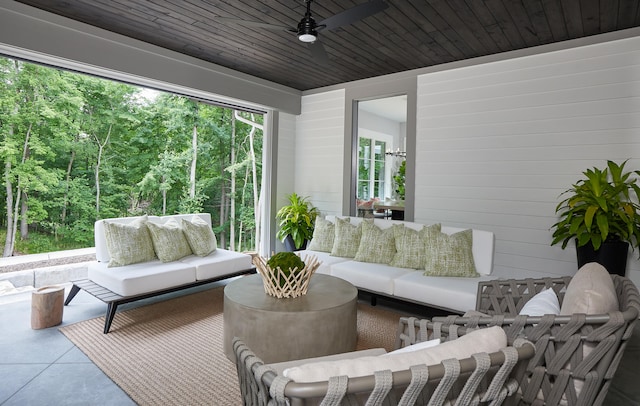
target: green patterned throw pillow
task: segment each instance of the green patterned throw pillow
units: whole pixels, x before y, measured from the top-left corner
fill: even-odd
[[[113,222],[106,220],[104,222],[106,245],[110,256],[108,267],[116,267],[154,260],[156,258],[150,234],[146,225],[147,221],[147,216],[143,216],[128,223]]]
[[[375,225],[373,219],[364,219],[362,222],[362,235],[360,241],[359,247],[354,259],[355,261],[373,263],[388,264],[395,255],[396,249],[393,228],[382,229]]]
[[[334,244],[335,234],[335,224],[323,218],[318,217],[316,219],[313,237],[306,249],[323,252],[331,252]]]
[[[354,258],[358,250],[361,237],[361,224],[355,225],[350,224],[349,218],[342,219],[340,218],[336,218],[335,227],[335,237],[333,246],[330,255],[340,257]]]
[[[193,254],[204,257],[215,251],[217,248],[217,239],[210,225],[204,220],[197,216],[194,216],[191,221],[182,218],[182,225],[183,231]]]
[[[177,221],[173,219],[169,219],[165,223],[161,224],[152,222],[148,222],[147,224],[156,254],[162,262],[171,262],[192,254],[190,247],[182,230]]]
[[[470,229],[450,235],[440,232],[429,232],[425,243],[425,276],[475,277],[479,276],[475,268],[472,250],[472,230]]]
[[[425,226],[419,231],[404,226],[404,224],[394,224],[393,228],[396,252],[389,265],[396,267],[415,269],[423,269],[425,258],[425,241],[430,232],[440,232],[441,228],[441,224],[436,224]]]

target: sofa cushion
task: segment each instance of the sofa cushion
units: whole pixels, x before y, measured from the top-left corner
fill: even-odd
[[[110,258],[108,265],[110,267],[116,267],[143,262],[150,261],[156,258],[150,233],[146,225],[147,221],[147,216],[143,216],[134,219],[128,222],[124,222],[104,220],[105,239]]]
[[[316,256],[320,264],[314,273],[326,274],[331,275],[331,265],[341,262],[350,261],[350,258],[338,257],[333,256],[328,252],[315,251],[307,249],[308,250],[304,250],[296,251],[297,256],[298,255],[306,262],[306,257],[311,255]]]
[[[468,358],[472,355],[479,352],[494,353],[507,346],[507,339],[504,330],[497,326],[473,331],[454,340],[445,342],[437,346],[417,351],[379,356],[370,356],[347,360],[320,362],[306,364],[288,369],[286,376],[296,382],[318,382],[327,381],[330,377],[346,375],[351,378],[355,377],[373,375],[375,371],[389,370],[393,372],[407,370],[412,366],[421,364],[434,365],[451,358],[462,359]]]
[[[470,229],[450,235],[432,230],[427,233],[425,239],[425,257],[424,276],[430,276],[475,277],[479,276],[475,268],[472,247],[473,243],[472,230]]]
[[[372,219],[365,219],[362,223],[362,233],[358,249],[354,259],[355,261],[372,263],[389,264],[396,252],[394,233],[393,228],[382,229],[375,225]]]
[[[207,256],[203,257],[193,255],[182,258],[177,261],[185,266],[195,268],[195,280],[202,280],[215,278],[252,268],[252,257],[249,255],[233,251],[218,248]]]
[[[344,279],[351,283],[356,287],[388,295],[392,295],[394,291],[394,280],[401,276],[415,271],[409,269],[392,267],[388,265],[380,264],[366,263],[355,261],[338,262],[331,266],[331,275]]]
[[[603,266],[595,262],[583,265],[572,278],[566,289],[560,313],[564,315],[568,315],[576,313],[593,314],[605,314],[610,312],[619,310],[619,305],[616,292],[611,276]]]
[[[331,252],[334,243],[335,235],[335,224],[318,216],[316,219],[312,240],[311,240],[307,249],[315,251],[326,252]]]
[[[162,262],[171,262],[192,254],[192,251],[180,225],[175,219],[169,218],[162,223],[147,222],[147,226],[149,230],[153,244],[154,249],[157,256]]]
[[[422,303],[427,303],[435,307],[457,311],[463,313],[468,310],[475,309],[478,286],[478,282],[493,279],[491,276],[481,276],[474,278],[440,277],[425,277],[421,271],[412,271],[394,279],[394,296]]]
[[[348,218],[336,218],[335,225],[335,234],[334,243],[331,251],[331,255],[341,257],[354,258],[358,250],[362,232],[361,224],[355,225],[350,224],[350,219]]]
[[[396,251],[390,263],[391,266],[404,268],[419,269],[423,268],[425,261],[425,239],[429,232],[440,232],[441,226],[440,224],[425,226],[420,231],[407,227],[403,224],[394,224],[393,227],[395,247]]]
[[[174,287],[195,282],[195,267],[178,261],[164,263],[159,260],[155,260],[114,268],[108,268],[105,262],[93,262],[88,265],[87,275],[90,280],[122,296],[131,296]]]
[[[184,234],[192,252],[198,256],[206,256],[216,250],[217,246],[217,242],[216,237],[212,229],[210,224],[198,216],[194,216],[190,219],[181,219],[181,223]]]

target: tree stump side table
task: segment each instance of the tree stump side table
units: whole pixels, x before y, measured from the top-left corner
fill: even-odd
[[[58,286],[46,286],[38,289],[32,292],[31,321],[31,325],[32,329],[42,329],[55,326],[61,324],[63,313],[64,291],[64,287]]]

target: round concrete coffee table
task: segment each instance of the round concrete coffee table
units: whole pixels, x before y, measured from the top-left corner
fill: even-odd
[[[228,358],[235,362],[232,345],[233,337],[240,337],[250,349],[266,363],[271,363],[347,352],[355,350],[357,337],[357,290],[352,284],[339,278],[321,274],[316,274],[312,276],[307,294],[297,298],[275,298],[265,293],[261,276],[257,274],[239,278],[226,286],[224,292],[224,349]]]

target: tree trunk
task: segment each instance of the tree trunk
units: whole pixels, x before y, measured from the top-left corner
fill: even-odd
[[[8,257],[12,256],[14,244],[13,246],[15,232],[13,226],[13,214],[12,210],[13,206],[13,185],[11,181],[11,163],[7,160],[5,163],[5,174],[6,200],[7,231],[3,253],[3,257]]]
[[[235,116],[238,120],[243,122],[252,126],[252,129],[249,135],[250,147],[250,151],[249,151],[252,163],[253,185],[254,203],[254,219],[256,227],[255,228],[255,246],[257,250],[259,250],[261,230],[261,222],[260,197],[258,188],[257,173],[257,167],[255,154],[254,141],[255,129],[265,130],[263,126],[255,121],[255,116],[251,113],[251,121],[243,117],[236,111],[234,111]]]
[[[95,174],[96,196],[96,219],[99,219],[100,215],[100,192],[101,194],[100,185],[100,177],[99,177],[101,165],[102,157],[104,151],[104,147],[109,143],[110,136],[112,129],[112,124],[109,124],[107,135],[103,143],[101,143],[97,135],[94,133],[94,138],[98,146],[98,155],[96,165]]]
[[[20,235],[22,240],[28,239],[28,210],[27,199],[27,195],[24,191],[21,193],[20,224]]]
[[[230,193],[231,197],[230,204],[230,211],[229,215],[230,219],[230,250],[235,251],[235,230],[236,226],[235,205],[236,179],[236,169],[231,172],[231,182]],[[234,115],[232,115],[231,126],[232,126],[231,133],[231,143],[230,156],[231,166],[236,165],[235,154],[236,130],[236,121]]]
[[[258,193],[257,167],[254,143],[254,139],[256,127],[257,126],[253,125],[249,136],[250,144],[250,153],[252,165],[253,196],[254,198],[253,204],[254,208],[255,234],[256,248],[258,248],[260,240],[260,232],[261,228],[260,219],[260,213]],[[253,122],[254,116],[252,113],[251,117]]]
[[[194,125],[192,135],[192,156],[190,172],[190,190],[189,194],[190,198],[194,199],[196,194],[196,170],[197,156],[197,152],[198,140],[197,142],[198,135],[197,126]]]
[[[63,198],[63,204],[61,216],[61,224],[64,224],[66,220],[67,209],[69,204],[69,194],[71,179],[71,174],[76,154],[75,150],[71,150],[71,156],[68,163],[66,174],[65,190]],[[78,142],[78,136],[76,136],[74,141]]]

